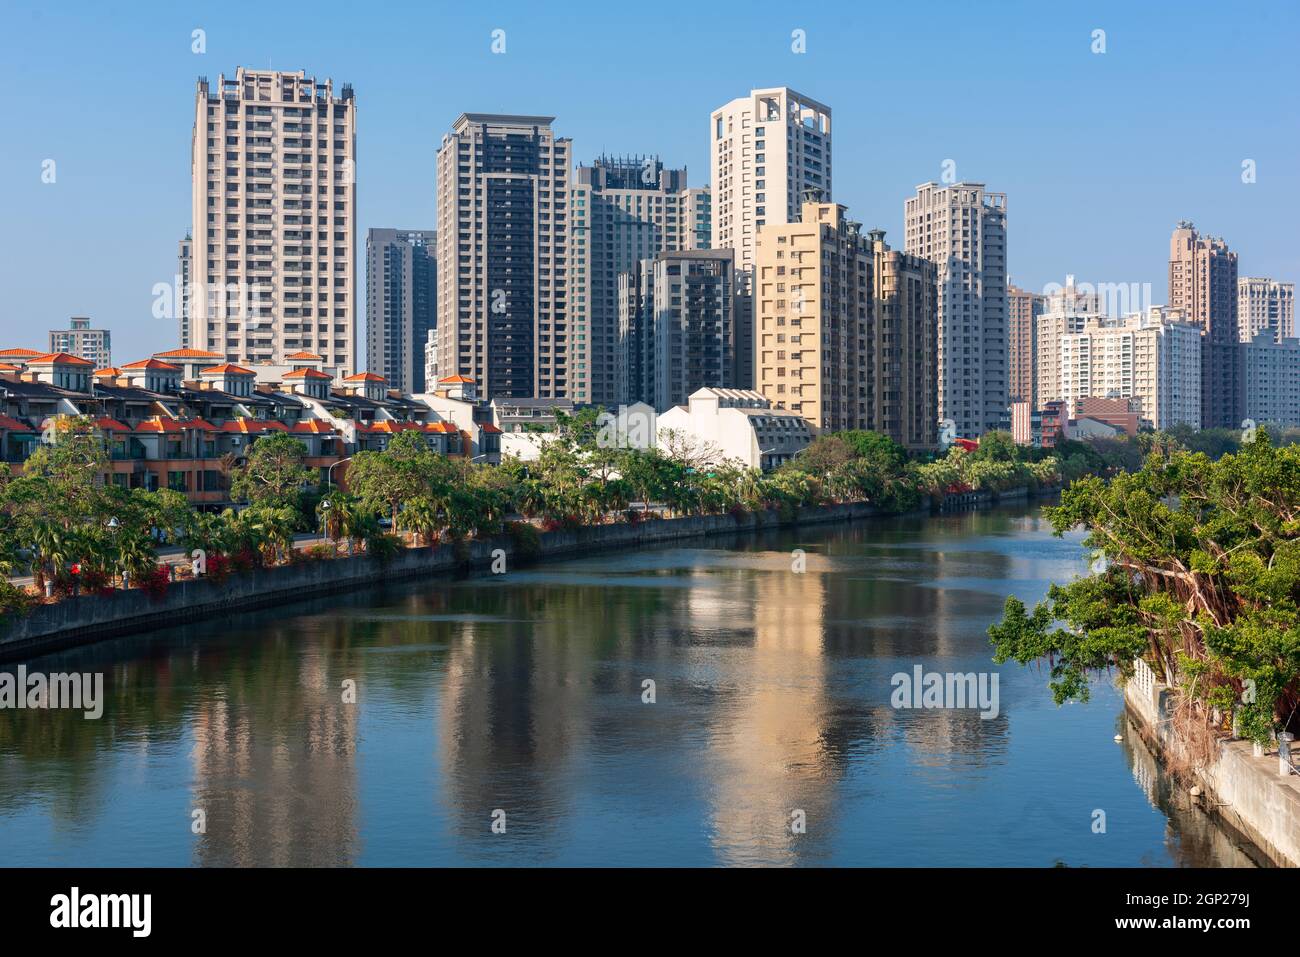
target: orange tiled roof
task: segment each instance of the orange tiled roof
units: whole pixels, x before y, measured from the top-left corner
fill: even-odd
[[[94,362],[66,353],[61,352],[41,355],[29,360],[28,365],[41,364],[64,364],[93,366]]]
[[[221,431],[221,429],[204,419],[197,417],[178,421],[182,429],[195,429],[214,432]]]
[[[239,375],[254,376],[257,374],[251,370],[229,363],[225,363],[220,365],[200,370],[200,376],[219,375]]]
[[[191,358],[223,358],[222,354],[203,350],[188,348],[181,348],[152,354],[154,358],[174,358],[178,359]]]
[[[224,422],[221,431],[246,434],[269,431],[288,431],[288,427],[283,423],[276,420],[250,419],[244,416]]]
[[[123,370],[118,367],[106,367],[95,371],[91,374],[97,378],[107,377],[114,378],[121,376]]]
[[[182,431],[182,425],[175,420],[158,416],[143,420],[136,426],[135,432],[162,433],[173,433]]]
[[[34,432],[31,426],[19,420],[0,413],[0,430]]]
[[[0,363],[0,372],[14,372],[21,371],[21,367],[10,363]]]
[[[20,358],[25,357],[31,357],[43,355],[40,351],[19,347],[11,348],[0,350],[0,356]]]
[[[425,432],[458,434],[459,430],[453,423],[447,422],[433,422],[424,424]]]
[[[491,423],[485,423],[480,426],[480,430],[484,433],[489,434],[501,434],[503,430]]]
[[[382,420],[369,426],[359,425],[362,430],[367,432],[391,434],[414,429],[418,430],[422,429],[421,424],[392,420]]]
[[[439,383],[464,383],[473,384],[475,380],[461,375],[455,375],[438,379]]]
[[[307,419],[296,422],[291,431],[295,432],[317,434],[332,434],[336,431],[333,426],[319,419]]]
[[[125,365],[122,369],[159,369],[167,371],[181,371],[181,367],[154,358],[150,358]]]
[[[309,378],[328,379],[332,378],[328,374],[309,368],[302,368],[286,373],[283,378],[288,379]]]
[[[306,360],[323,361],[323,356],[306,351],[300,351],[283,357],[287,360]]]
[[[127,426],[118,421],[106,416],[102,416],[95,419],[93,423],[99,429],[105,431],[117,431],[128,432],[132,430]]]
[[[347,382],[356,381],[371,381],[386,382],[386,378],[370,372],[362,372],[346,377],[343,381]]]

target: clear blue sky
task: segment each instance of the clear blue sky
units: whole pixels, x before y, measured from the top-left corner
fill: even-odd
[[[602,152],[658,152],[670,165],[686,164],[695,185],[708,181],[708,113],[751,87],[790,85],[834,110],[835,199],[900,245],[903,199],[921,182],[940,178],[942,161],[955,159],[957,175],[1009,194],[1009,267],[1014,282],[1036,290],[1073,272],[1082,282],[1152,282],[1155,302],[1165,301],[1168,233],[1180,217],[1226,239],[1240,254],[1242,272],[1299,281],[1300,3],[1146,3],[829,3],[791,14],[789,3],[336,3],[127,3],[6,1],[0,21],[0,344],[45,348],[47,330],[83,313],[114,332],[114,360],[127,362],[175,343],[175,323],[151,318],[152,286],[173,276],[177,241],[190,226],[189,158],[195,77],[233,74],[236,65],[293,69],[355,85],[358,108],[359,246],[368,227],[434,227],[434,149],[460,111],[551,114],[582,162]],[[505,29],[507,53],[491,54],[490,32]],[[806,30],[807,53],[791,53],[791,30]],[[1242,160],[1257,161],[1257,183],[1241,183]],[[57,183],[41,183],[42,161],[57,160]],[[206,30],[207,53],[191,53],[193,29]],[[1106,53],[1090,52],[1094,29],[1106,30]]]

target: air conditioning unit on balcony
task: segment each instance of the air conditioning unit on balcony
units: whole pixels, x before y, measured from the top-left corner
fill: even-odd
[[[231,442],[232,446],[237,447],[241,444],[242,439],[237,436],[231,438]]]

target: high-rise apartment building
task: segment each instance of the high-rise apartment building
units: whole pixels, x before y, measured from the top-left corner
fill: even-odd
[[[425,391],[425,348],[430,331],[436,327],[436,231],[374,228],[367,231],[367,294],[366,367],[368,371],[383,376],[391,388],[417,393]]]
[[[443,139],[437,155],[437,360],[439,377],[462,375],[476,381],[481,396],[560,398],[572,397],[572,335],[567,308],[567,253],[571,140],[553,135],[553,117],[463,113]]]
[[[1258,424],[1279,428],[1300,428],[1300,339],[1291,337],[1275,340],[1270,329],[1266,327],[1259,331],[1251,342],[1242,344],[1241,349],[1243,379],[1248,385],[1245,391],[1245,418]]]
[[[233,78],[220,76],[214,88],[202,77],[197,84],[192,149],[192,239],[188,347],[221,353],[230,362],[282,362],[285,356],[305,350],[321,355],[327,371],[353,371],[356,361],[357,309],[356,294],[355,100],[351,86],[344,84],[336,97],[331,80],[319,81],[303,72],[239,69]]]
[[[1190,221],[1180,221],[1171,234],[1169,268],[1169,308],[1202,327],[1204,353],[1202,365],[1202,428],[1238,428],[1244,415],[1245,404],[1239,351],[1238,310],[1238,258],[1222,238],[1200,235]]]
[[[686,170],[667,170],[656,156],[617,158],[601,156],[591,165],[575,169],[570,192],[570,208],[567,300],[571,333],[570,375],[574,401],[610,406],[619,400],[617,380],[619,327],[618,276],[643,259],[652,259],[660,252],[708,248],[708,190],[687,188]]]
[[[652,259],[642,260],[619,277],[618,401],[625,404],[644,401],[660,411],[684,403],[698,388],[730,388],[735,374],[734,271],[731,249],[662,252]]]
[[[1009,284],[1007,292],[1008,316],[1008,348],[1009,400],[1034,402],[1037,391],[1038,317],[1042,314],[1046,301],[1046,297]]]
[[[737,330],[742,366],[737,388],[755,388],[752,361],[743,361],[744,356],[754,354],[754,308],[751,293],[758,230],[765,225],[798,222],[808,190],[815,190],[823,203],[832,200],[832,129],[830,108],[786,87],[753,90],[713,111],[710,122],[712,247],[735,249],[738,284]]]
[[[937,443],[937,269],[929,260],[889,248],[882,229],[867,233],[872,253],[873,303],[863,335],[866,351],[865,375],[860,375],[859,388],[866,388],[865,417],[861,427],[884,434],[910,449],[932,449]]]
[[[1034,393],[1027,398],[1031,400],[1033,409],[1043,410],[1049,402],[1062,400],[1064,395],[1060,378],[1061,361],[1060,346],[1064,336],[1082,331],[1088,321],[1102,317],[1100,294],[1076,287],[1073,275],[1068,275],[1064,286],[1051,285],[1043,298],[1042,310],[1036,321]]]
[[[753,296],[756,346],[755,374],[757,390],[777,408],[800,414],[819,430],[830,431],[863,427],[868,415],[866,331],[873,306],[872,248],[859,223],[849,221],[844,206],[820,201],[808,201],[798,222],[765,224],[758,232]]]
[[[1134,314],[1121,319],[1087,318],[1079,331],[1063,334],[1059,347],[1059,367],[1054,377],[1061,385],[1053,401],[1065,401],[1071,409],[1078,410],[1085,398],[1112,398],[1137,399],[1141,417],[1150,427],[1163,430],[1178,425],[1200,426],[1202,337],[1196,324],[1168,320],[1158,308],[1147,314]]]
[[[1278,342],[1296,336],[1295,321],[1295,284],[1261,277],[1238,277],[1238,331],[1241,342],[1252,342],[1260,331],[1268,330]]]
[[[111,367],[111,334],[109,330],[91,328],[91,319],[87,317],[71,317],[69,329],[63,330],[50,330],[49,335],[49,352],[53,354],[64,353],[93,362],[96,369]]]
[[[905,251],[936,263],[938,270],[938,408],[940,420],[951,420],[959,436],[973,438],[989,430],[1008,427],[1008,409],[1007,207],[1006,194],[986,192],[984,184],[962,182],[947,187],[931,182],[918,186],[916,196],[905,200]]]

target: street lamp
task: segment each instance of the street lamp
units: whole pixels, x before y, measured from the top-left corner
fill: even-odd
[[[332,472],[335,467],[346,462],[350,461],[352,457],[347,457],[337,461],[328,467],[327,472],[327,488],[332,487]]]

